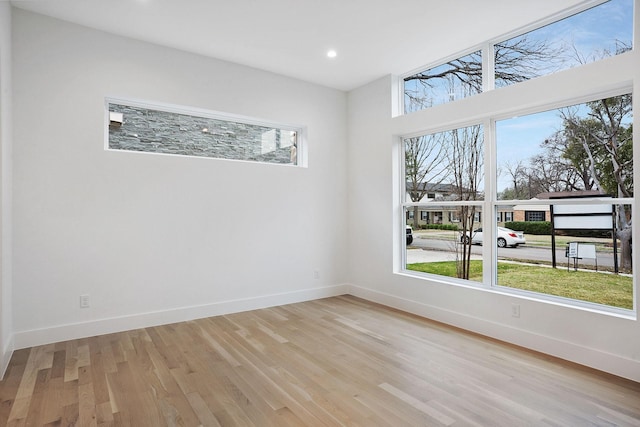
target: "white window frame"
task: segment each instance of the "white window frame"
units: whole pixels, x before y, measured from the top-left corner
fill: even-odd
[[[636,207],[635,198],[609,198],[600,200],[592,199],[583,202],[570,199],[538,200],[498,200],[495,186],[497,179],[496,151],[497,145],[495,128],[496,122],[516,116],[523,116],[620,95],[632,93],[634,107],[639,104],[631,85],[627,84],[604,91],[594,91],[574,98],[496,114],[489,114],[480,121],[463,121],[444,127],[428,128],[423,131],[403,135],[397,138],[396,155],[400,162],[398,181],[405,185],[404,140],[408,138],[437,133],[462,128],[467,126],[481,124],[484,132],[484,191],[485,197],[483,201],[463,202],[438,201],[438,206],[454,206],[473,205],[480,206],[483,212],[494,212],[493,216],[482,215],[482,220],[479,224],[483,229],[484,241],[494,241],[497,231],[497,223],[495,214],[500,206],[527,205],[538,206],[542,203],[558,205],[591,204],[624,204]],[[577,308],[636,320],[639,300],[637,274],[633,274],[633,306],[631,310],[552,295],[501,286],[497,284],[497,247],[493,245],[482,245],[483,273],[483,283],[419,272],[406,269],[406,245],[401,245],[400,266],[395,273],[447,284],[477,288],[492,292],[509,295],[515,295],[538,301]],[[407,190],[403,188],[402,195],[399,205],[402,212],[412,206],[429,206],[430,202],[407,202],[405,196]],[[640,179],[640,150],[634,150],[634,183]],[[639,256],[633,255],[633,264],[636,269]],[[636,224],[632,222],[632,235],[635,235]],[[494,219],[488,224],[483,221],[487,218]],[[638,214],[634,208],[634,216]]]
[[[559,12],[516,29],[489,40],[435,61],[429,63],[397,76],[396,82],[394,90],[398,90],[398,94],[395,98],[394,104],[399,103],[396,105],[392,105],[393,116],[409,114],[405,111],[404,88],[404,78],[435,68],[455,59],[463,57],[477,51],[481,51],[482,59],[482,75],[483,85],[481,93],[493,90],[495,89],[495,80],[494,45],[525,34],[570,17],[607,2],[608,0],[586,0],[576,5],[568,8]],[[439,104],[428,108],[433,108],[444,104]]]

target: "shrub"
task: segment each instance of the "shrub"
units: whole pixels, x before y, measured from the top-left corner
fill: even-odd
[[[551,223],[547,221],[515,221],[511,222],[506,222],[505,227],[513,230],[522,231],[527,234],[540,235],[551,235]],[[588,237],[596,238],[611,237],[611,230],[555,230],[557,236]]]
[[[596,238],[612,238],[611,230],[556,230],[556,235],[569,236],[575,237]]]
[[[425,227],[428,229],[448,230],[457,231],[459,227],[455,224],[429,224]]]
[[[522,231],[527,234],[540,235],[551,235],[551,223],[548,221],[512,221],[505,223],[505,227],[514,230],[518,231]]]

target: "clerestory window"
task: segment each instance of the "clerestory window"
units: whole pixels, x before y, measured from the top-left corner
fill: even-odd
[[[633,0],[609,0],[550,23],[542,21],[534,30],[526,29],[501,39],[486,42],[479,48],[402,77],[403,105],[405,114],[468,97],[485,91],[510,85],[626,52],[633,48]]]

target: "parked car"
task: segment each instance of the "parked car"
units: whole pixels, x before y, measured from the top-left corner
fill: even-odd
[[[413,241],[412,227],[408,225],[406,227],[406,245],[410,245]]]
[[[514,247],[518,247],[518,245],[524,244],[527,242],[522,231],[516,231],[502,227],[497,227],[497,246],[501,248],[509,246]],[[482,228],[474,230],[471,237],[471,244],[483,244],[483,233]],[[461,242],[466,243],[470,242],[468,233],[461,236]]]

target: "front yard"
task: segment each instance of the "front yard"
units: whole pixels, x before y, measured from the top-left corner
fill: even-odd
[[[555,269],[543,266],[536,266],[502,262],[498,262],[498,285],[503,286],[601,304],[627,309],[633,309],[633,280],[631,276],[610,274],[598,272],[576,271],[561,268]],[[408,264],[406,269],[452,277],[456,277],[456,261],[422,263]],[[470,280],[482,282],[482,260],[472,260]]]

